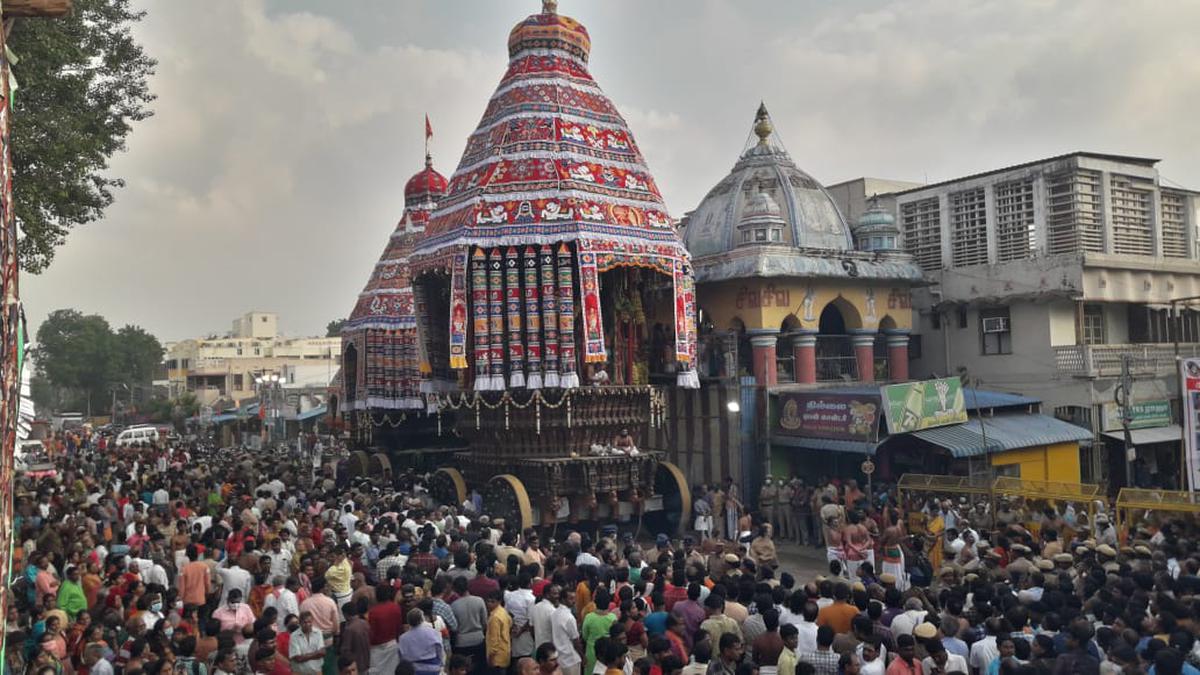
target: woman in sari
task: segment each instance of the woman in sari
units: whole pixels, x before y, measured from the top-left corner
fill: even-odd
[[[929,557],[933,570],[939,570],[943,562],[945,542],[944,541],[945,523],[940,504],[934,502],[930,507],[929,519],[926,526],[926,539],[929,544]]]

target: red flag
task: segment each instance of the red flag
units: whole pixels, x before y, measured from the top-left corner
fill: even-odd
[[[425,134],[427,140],[432,137],[433,133],[430,121],[427,114],[425,117]]]

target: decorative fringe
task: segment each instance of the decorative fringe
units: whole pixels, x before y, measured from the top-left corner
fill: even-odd
[[[561,387],[559,373],[552,371],[550,371],[545,374],[544,381],[544,386],[547,388],[557,388]]]
[[[692,369],[680,371],[677,376],[677,387],[688,389],[699,389],[700,383],[697,371]]]
[[[419,391],[422,393],[432,393],[435,391],[434,382],[431,380],[422,379],[419,385]]]
[[[561,387],[565,389],[571,389],[578,388],[580,385],[579,375],[575,372],[570,372],[568,373],[564,373],[561,378]]]
[[[510,375],[509,388],[513,389],[526,387],[525,375],[519,371],[515,371]]]
[[[531,372],[525,385],[527,389],[536,390],[543,388],[543,382],[541,374],[538,372]]]

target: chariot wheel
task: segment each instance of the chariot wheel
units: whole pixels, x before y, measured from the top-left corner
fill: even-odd
[[[657,466],[654,483],[654,493],[662,497],[662,510],[646,514],[646,522],[652,534],[664,533],[673,536],[682,534],[690,525],[689,521],[692,513],[692,497],[690,488],[682,471],[673,463],[662,461]]]
[[[522,482],[515,475],[503,474],[491,478],[483,490],[483,511],[494,519],[503,517],[506,526],[514,525],[523,530],[534,526],[533,509],[527,492]]]
[[[390,460],[386,454],[381,452],[378,452],[371,455],[369,461],[369,472],[372,477],[386,477],[390,478],[393,474]]]
[[[370,467],[370,457],[365,451],[359,450],[351,453],[347,463],[347,475],[351,478],[355,478],[362,477],[367,475]]]
[[[458,469],[450,467],[442,467],[431,475],[429,488],[430,494],[438,505],[447,505],[460,507],[467,498],[467,492],[466,483],[461,473]]]

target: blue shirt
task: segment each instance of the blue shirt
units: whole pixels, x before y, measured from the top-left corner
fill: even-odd
[[[666,633],[668,613],[664,611],[657,611],[649,614],[644,618],[643,623],[647,633],[650,636],[660,636]]]

